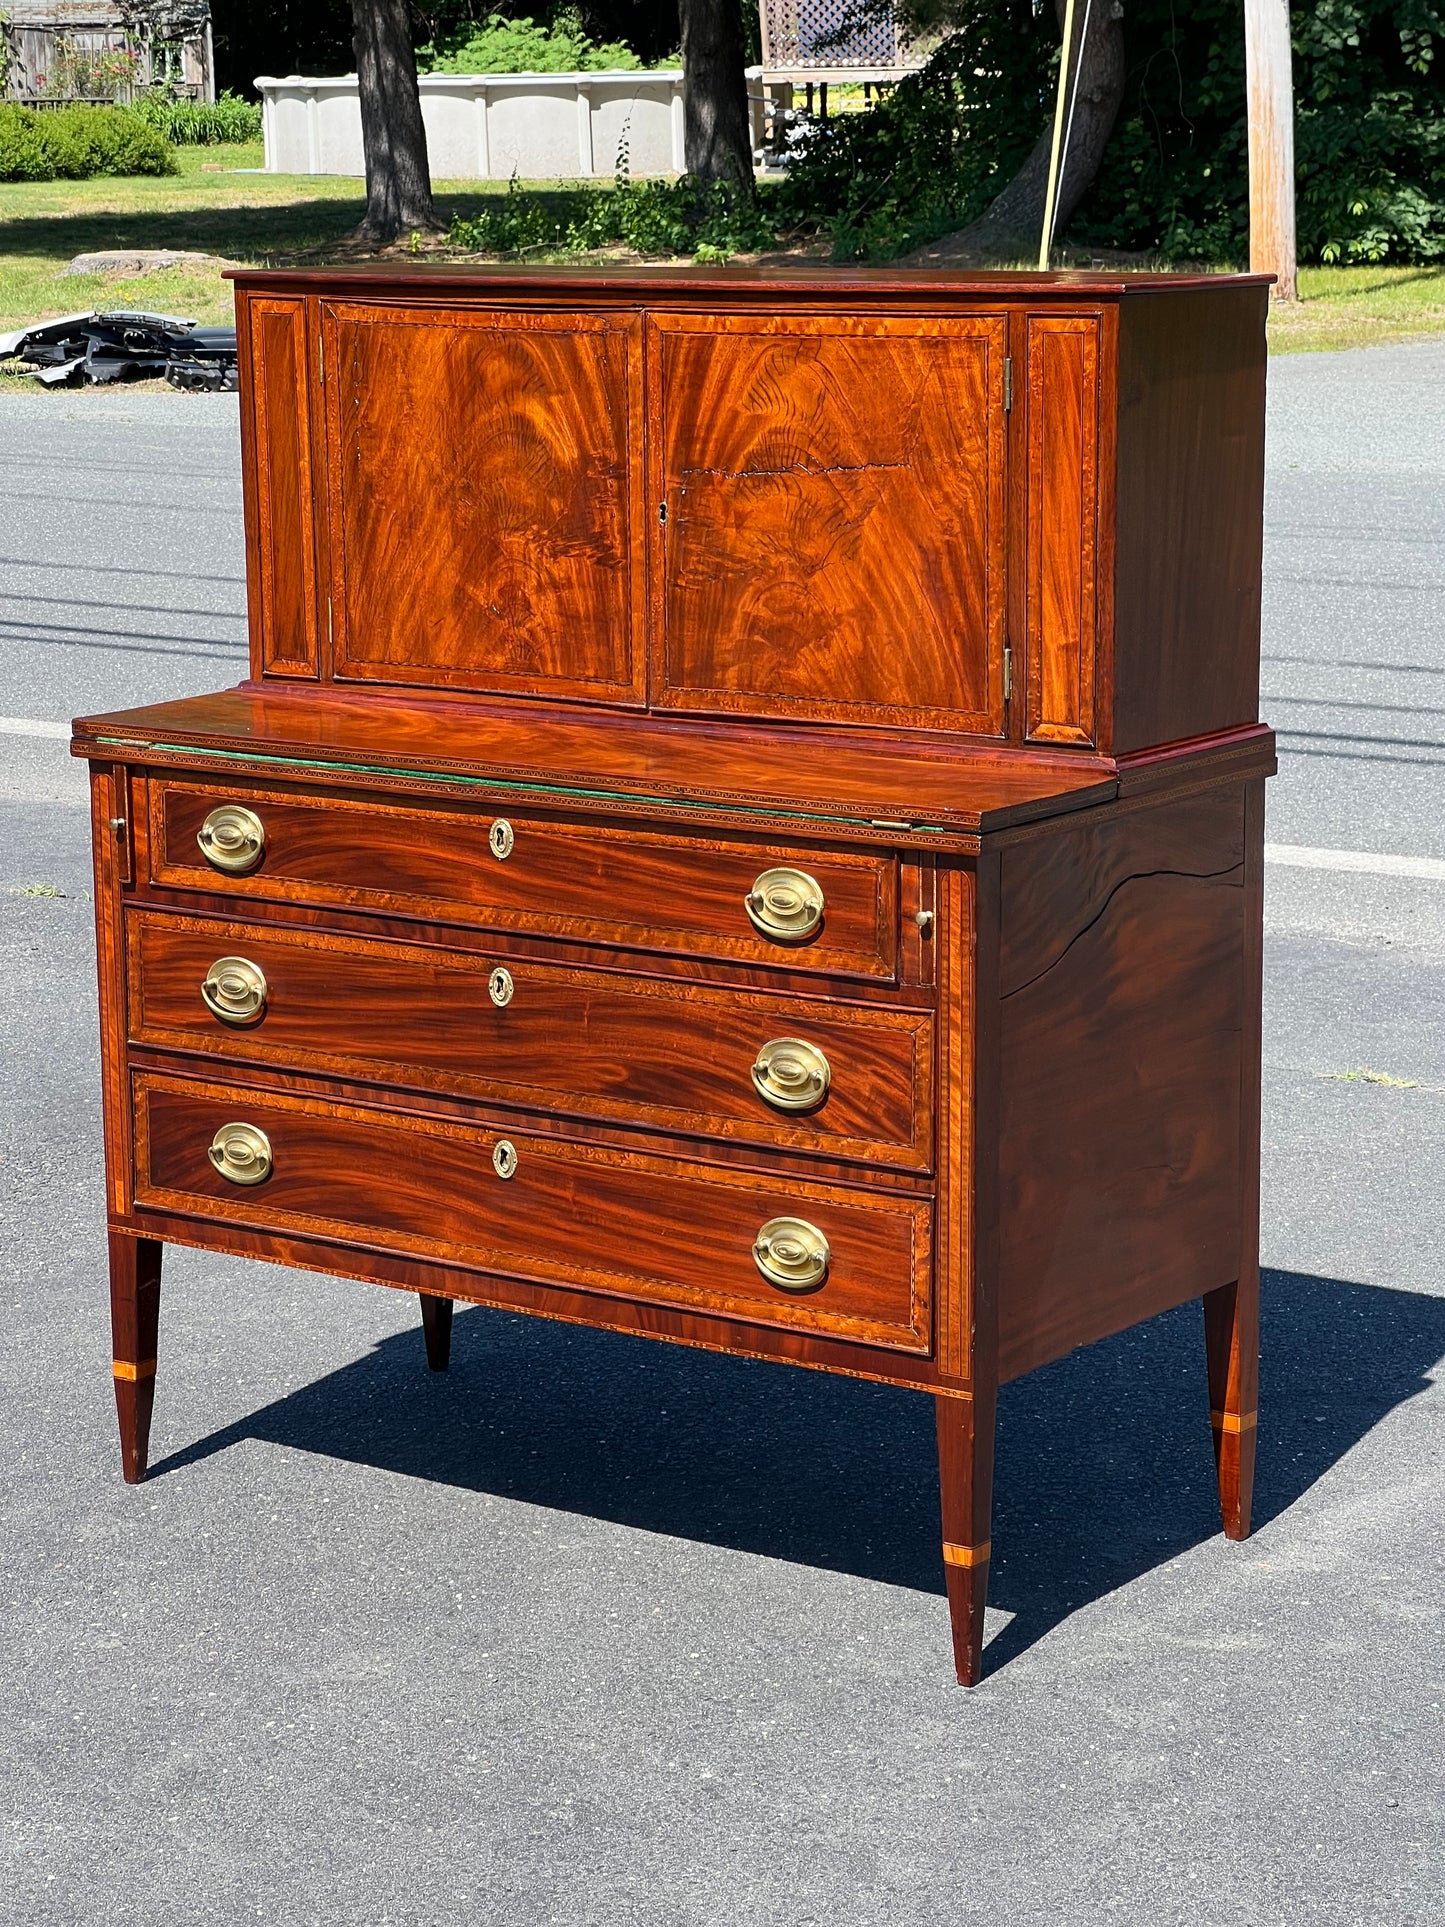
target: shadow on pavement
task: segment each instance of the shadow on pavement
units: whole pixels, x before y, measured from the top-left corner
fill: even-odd
[[[150,1476],[171,1475],[244,1439],[258,1439],[634,1527],[941,1594],[932,1401],[916,1393],[479,1309],[458,1312],[449,1374],[428,1373],[419,1329],[163,1461]],[[991,1667],[1021,1652],[1074,1611],[1220,1532],[1207,1411],[1201,1313],[1194,1303],[1062,1360],[1006,1388],[1000,1402],[990,1603],[1014,1615],[989,1646]],[[1265,1273],[1256,1530],[1285,1511],[1397,1405],[1419,1392],[1445,1349],[1445,1299],[1291,1273]]]

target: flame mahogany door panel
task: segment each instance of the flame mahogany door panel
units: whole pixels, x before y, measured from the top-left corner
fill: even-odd
[[[655,703],[680,709],[883,722],[1003,735],[1005,317],[978,313],[947,318],[652,316],[650,422],[661,561],[654,573]]]
[[[641,414],[640,324],[628,315],[530,313],[335,301],[323,307],[334,674],[348,678],[639,705],[645,693],[640,552]]]

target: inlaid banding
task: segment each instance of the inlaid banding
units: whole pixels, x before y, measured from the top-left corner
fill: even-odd
[[[985,1541],[975,1546],[966,1546],[944,1541],[943,1546],[943,1556],[946,1563],[962,1567],[970,1567],[986,1563],[989,1559],[991,1550],[991,1541]]]
[[[112,1366],[113,1375],[116,1379],[132,1382],[154,1376],[157,1368],[157,1360],[151,1359],[137,1362],[114,1360]]]
[[[1255,1427],[1257,1423],[1257,1411],[1252,1411],[1238,1415],[1211,1410],[1211,1422],[1214,1430],[1229,1433],[1241,1433]]]

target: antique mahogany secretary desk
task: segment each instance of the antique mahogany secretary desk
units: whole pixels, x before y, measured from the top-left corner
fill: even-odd
[[[145,1476],[163,1250],[172,1241],[371,1279],[419,1293],[428,1361],[445,1368],[453,1302],[474,1301],[916,1387],[936,1397],[944,1554],[959,1678],[980,1675],[996,1387],[1024,1371],[1183,1301],[1200,1297],[1225,1531],[1247,1532],[1255,1427],[1262,810],[1274,739],[1257,718],[1266,283],[1250,278],[621,271],[598,274],[443,269],[238,273],[252,674],[237,690],[78,722],[74,749],[92,762],[115,1381],[126,1478]]]

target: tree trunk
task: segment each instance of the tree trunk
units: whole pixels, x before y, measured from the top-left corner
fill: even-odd
[[[1064,113],[1076,99],[1058,186],[1054,235],[1059,237],[1093,181],[1103,157],[1123,95],[1126,73],[1121,0],[1092,0],[1085,37],[1085,0],[1075,0],[1075,53]],[[1016,175],[975,222],[912,253],[905,260],[914,265],[960,264],[982,260],[1036,260],[1042,230],[1053,129],[1053,116]],[[1066,0],[1055,0],[1061,30]]]
[[[702,181],[728,180],[751,195],[754,181],[745,74],[745,50],[740,0],[679,0],[683,81],[685,167],[690,176]]]
[[[438,230],[441,224],[433,208],[425,132],[421,112],[408,0],[351,0],[367,187],[366,213],[356,232],[357,238],[380,246],[391,242],[404,232]]]

